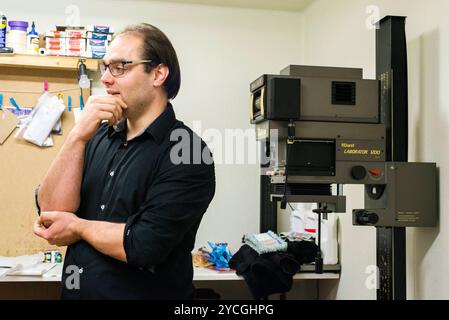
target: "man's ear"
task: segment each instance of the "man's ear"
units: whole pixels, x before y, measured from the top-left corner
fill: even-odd
[[[165,82],[165,81],[169,74],[169,69],[167,65],[163,64],[160,64],[154,68],[154,81],[153,85],[156,87],[162,87]]]

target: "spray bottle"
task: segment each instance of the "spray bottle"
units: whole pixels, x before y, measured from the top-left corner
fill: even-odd
[[[6,38],[7,24],[7,20],[6,16],[2,13],[0,13],[0,48],[5,48],[6,46]]]

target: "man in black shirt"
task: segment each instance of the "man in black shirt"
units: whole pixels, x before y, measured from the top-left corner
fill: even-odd
[[[215,177],[212,156],[205,143],[186,126],[176,119],[170,100],[176,96],[180,85],[180,72],[176,54],[168,38],[157,28],[148,24],[140,24],[127,28],[113,40],[102,63],[102,82],[106,86],[108,95],[90,97],[80,119],[71,131],[40,187],[37,197],[41,213],[34,226],[35,234],[58,246],[68,246],[64,264],[62,297],[68,299],[193,299],[194,289],[192,282],[193,274],[191,254],[199,224],[215,193]]]

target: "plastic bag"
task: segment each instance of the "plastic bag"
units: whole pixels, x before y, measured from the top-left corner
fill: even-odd
[[[53,145],[50,135],[52,130],[58,122],[65,108],[65,106],[62,100],[45,92],[38,100],[37,104],[28,118],[20,128],[15,136],[15,138],[26,140],[39,146],[46,146]]]

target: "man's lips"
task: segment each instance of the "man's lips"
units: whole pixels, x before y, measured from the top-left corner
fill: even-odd
[[[120,93],[120,92],[110,89],[108,89],[107,92],[109,95],[119,95]]]

